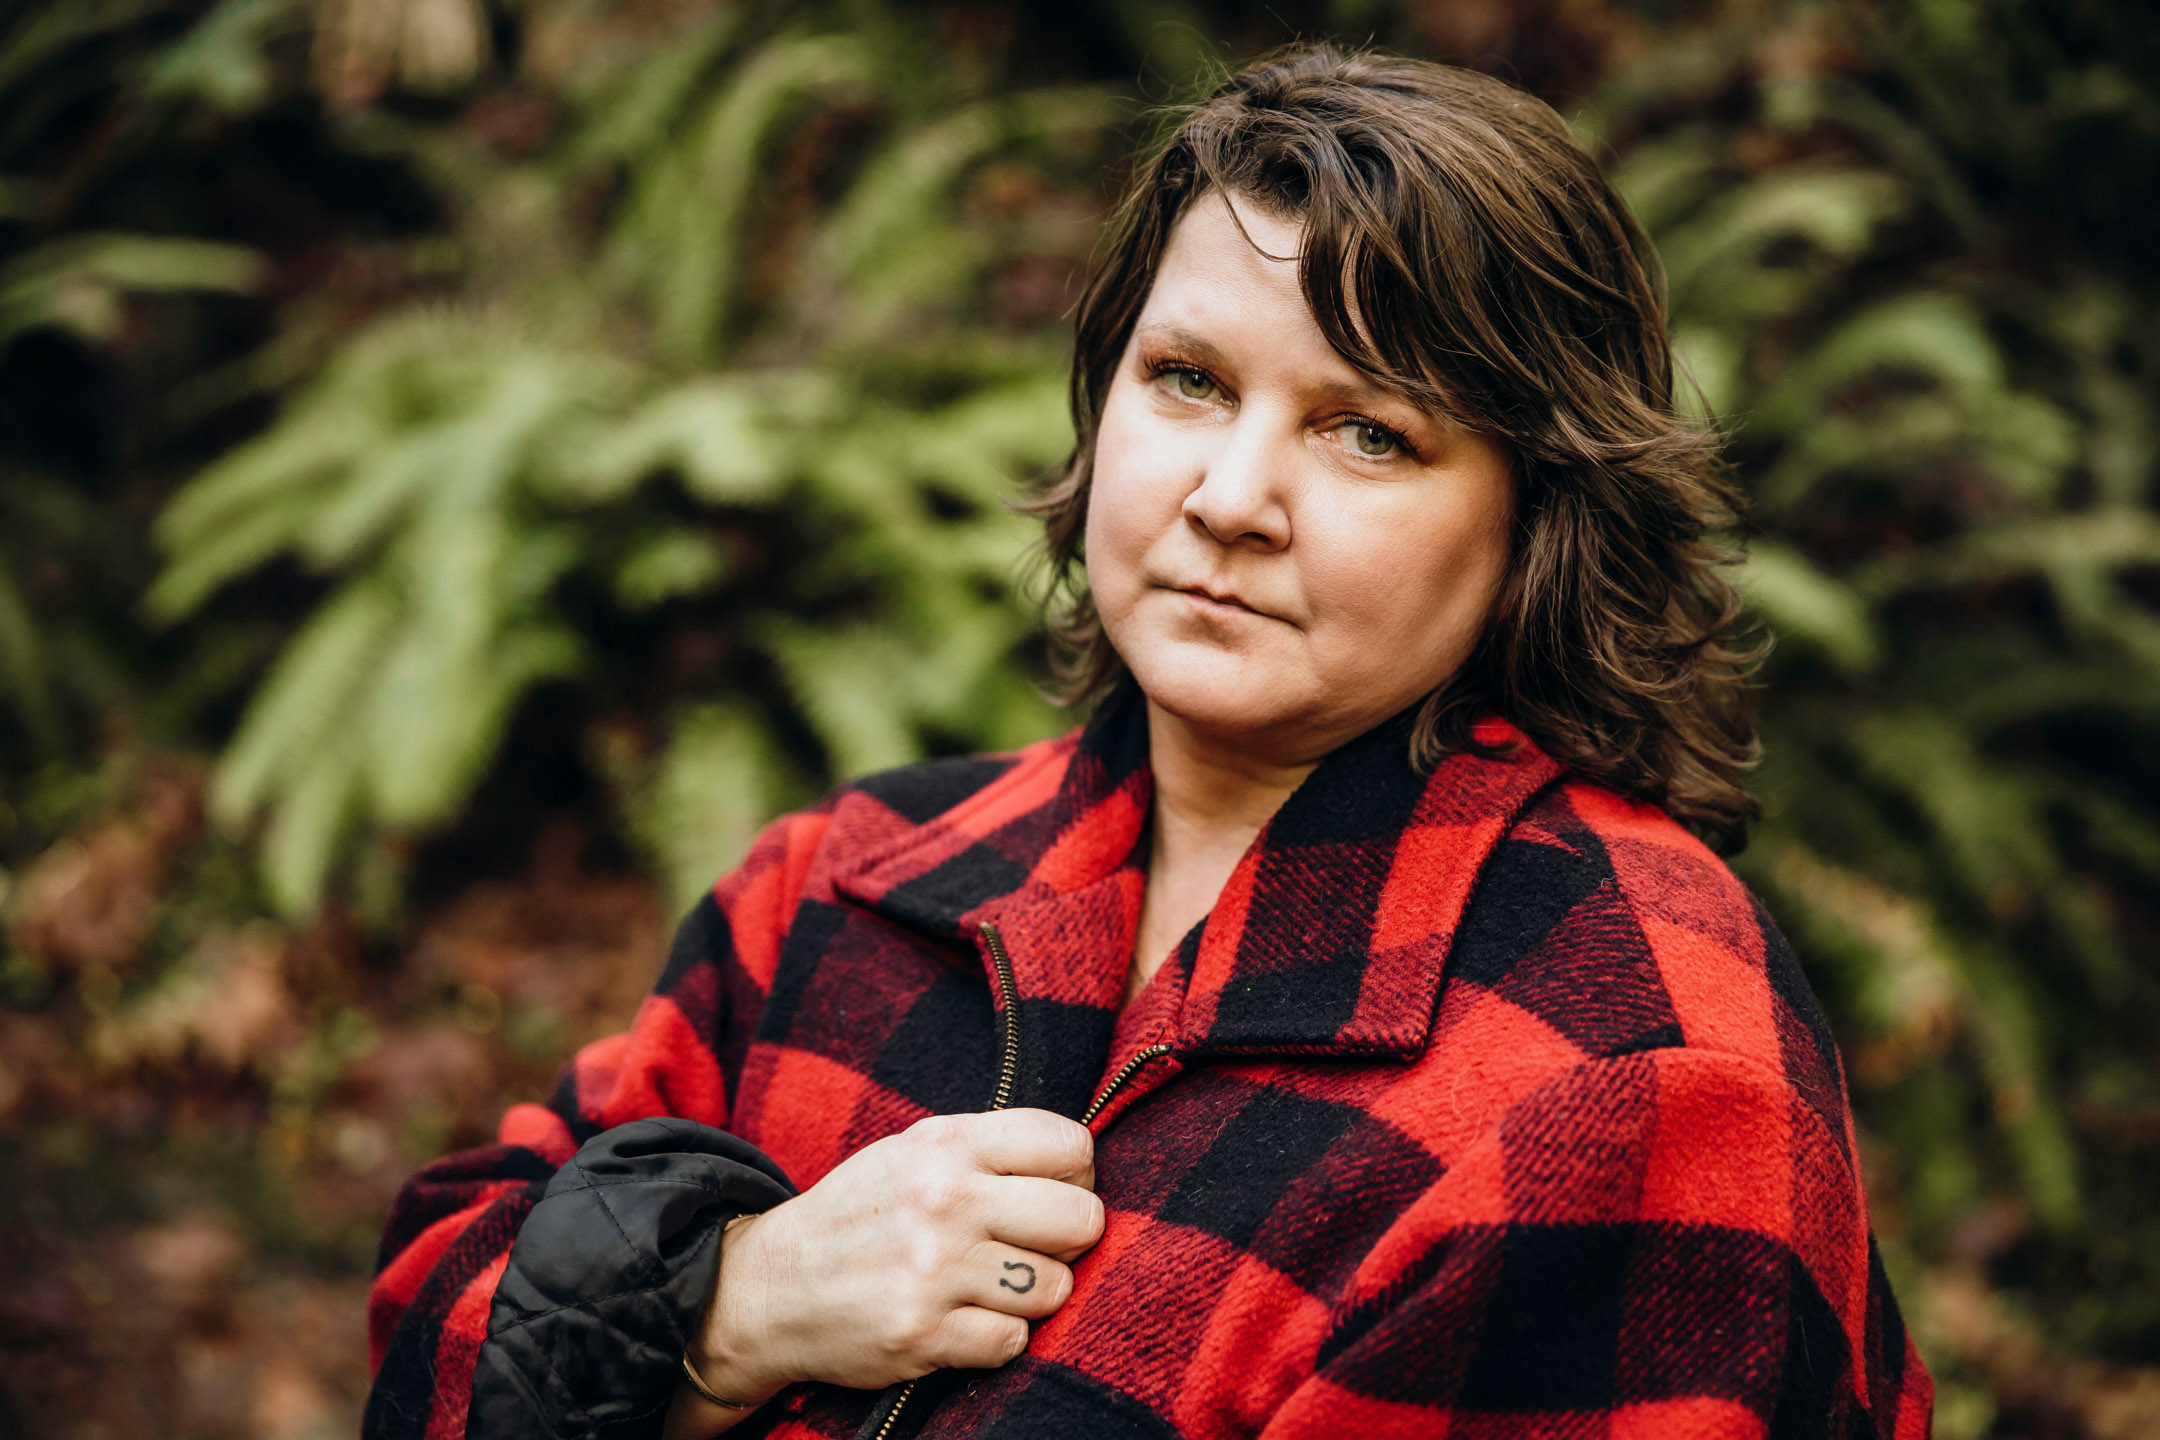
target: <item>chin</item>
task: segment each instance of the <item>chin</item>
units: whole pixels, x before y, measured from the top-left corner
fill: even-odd
[[[1262,733],[1296,725],[1306,709],[1292,702],[1294,688],[1274,680],[1256,667],[1219,655],[1203,657],[1164,656],[1153,663],[1129,666],[1142,690],[1156,706],[1190,725],[1211,731]]]

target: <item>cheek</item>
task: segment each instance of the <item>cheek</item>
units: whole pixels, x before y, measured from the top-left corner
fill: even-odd
[[[1327,586],[1347,627],[1366,637],[1359,648],[1365,656],[1390,656],[1389,664],[1399,666],[1406,656],[1421,656],[1425,667],[1458,665],[1475,642],[1505,573],[1510,538],[1506,500],[1483,496],[1438,515],[1420,513],[1369,517],[1327,549]]]
[[[1114,388],[1097,431],[1085,534],[1086,573],[1099,605],[1110,605],[1135,582],[1137,565],[1167,523],[1176,522],[1182,497],[1165,481],[1163,448],[1148,444],[1144,421]]]

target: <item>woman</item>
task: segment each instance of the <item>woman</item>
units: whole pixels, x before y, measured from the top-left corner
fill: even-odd
[[[1925,1434],[1932,1396],[1873,1252],[1835,1049],[1783,939],[1702,840],[1734,841],[1751,812],[1737,779],[1752,755],[1729,592],[1703,534],[1732,513],[1707,438],[1677,418],[1653,256],[1624,207],[1547,107],[1490,79],[1424,63],[1303,46],[1263,59],[1226,83],[1143,165],[1077,315],[1074,462],[1036,506],[1071,603],[1057,621],[1096,712],[1083,731],[1009,755],[924,764],[862,781],[772,827],[685,923],[666,973],[629,1033],[583,1051],[549,1107],[514,1108],[495,1147],[431,1166],[400,1199],[373,1298],[370,1434],[717,1435],[1160,1436]]]

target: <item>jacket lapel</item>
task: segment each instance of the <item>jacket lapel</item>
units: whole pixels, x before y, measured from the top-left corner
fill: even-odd
[[[1295,791],[1241,861],[1207,920],[1181,1020],[1178,1048],[1193,1053],[1414,1056],[1424,1049],[1455,930],[1482,866],[1523,805],[1561,770],[1503,720],[1481,722],[1475,737],[1495,755],[1452,754],[1427,778],[1408,763],[1411,716],[1407,712],[1336,751]]]
[[[1505,721],[1485,720],[1476,735],[1495,755],[1452,754],[1427,778],[1408,764],[1408,711],[1331,754],[1288,800],[1241,861],[1203,927],[1175,1044],[1178,1053],[1415,1056],[1426,1042],[1451,942],[1479,870],[1522,806],[1561,771]],[[1075,1114],[1100,1072],[1134,943],[1145,882],[1145,832],[1152,796],[1143,698],[1128,683],[1048,765],[1025,766],[834,877],[840,892],[912,930],[977,948],[980,923],[997,924],[1011,956],[1022,1007],[1022,1100]]]
[[[834,884],[844,895],[921,933],[973,942],[981,922],[995,923],[1032,952],[1061,941],[1091,953],[1120,936],[1076,933],[1071,917],[1055,914],[1083,896],[1090,903],[1131,889],[1136,925],[1138,888],[1145,884],[1139,847],[1153,793],[1147,759],[1144,701],[1128,686],[1107,700],[1081,732],[1052,743],[1049,763],[1019,766],[963,803],[837,872]],[[1032,953],[1027,968],[1040,987],[1094,991],[1100,987],[1077,977],[1093,967],[1078,953],[1061,961]]]
[[[1012,1103],[1077,1115],[1087,1104],[1106,1058],[1136,931],[1145,882],[1143,840],[1152,793],[1147,757],[1144,701],[1128,686],[1107,700],[1079,735],[1053,744],[1049,763],[1022,764],[965,803],[833,877],[841,894],[918,933],[951,942],[952,953],[978,955],[993,1004],[1003,1003],[979,931],[984,922],[997,926],[1011,960],[1019,1006],[1016,1026],[1018,1074]]]

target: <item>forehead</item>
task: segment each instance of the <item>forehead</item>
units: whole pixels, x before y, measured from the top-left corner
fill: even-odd
[[[1269,323],[1299,322],[1318,339],[1320,333],[1298,283],[1297,262],[1304,231],[1299,222],[1266,212],[1246,201],[1211,192],[1194,203],[1173,227],[1141,314],[1141,325],[1157,322],[1231,321],[1243,316],[1264,315]]]
[[[1166,341],[1208,351],[1208,357],[1235,364],[1249,379],[1270,371],[1287,383],[1417,402],[1381,384],[1335,349],[1315,317],[1299,280],[1299,258],[1306,230],[1302,222],[1217,190],[1195,201],[1173,228],[1133,334],[1136,342]]]
[[[1173,227],[1157,278],[1178,266],[1207,261],[1251,268],[1253,273],[1284,277],[1294,286],[1296,263],[1305,235],[1302,221],[1261,207],[1245,196],[1231,196],[1214,189],[1193,200]]]

